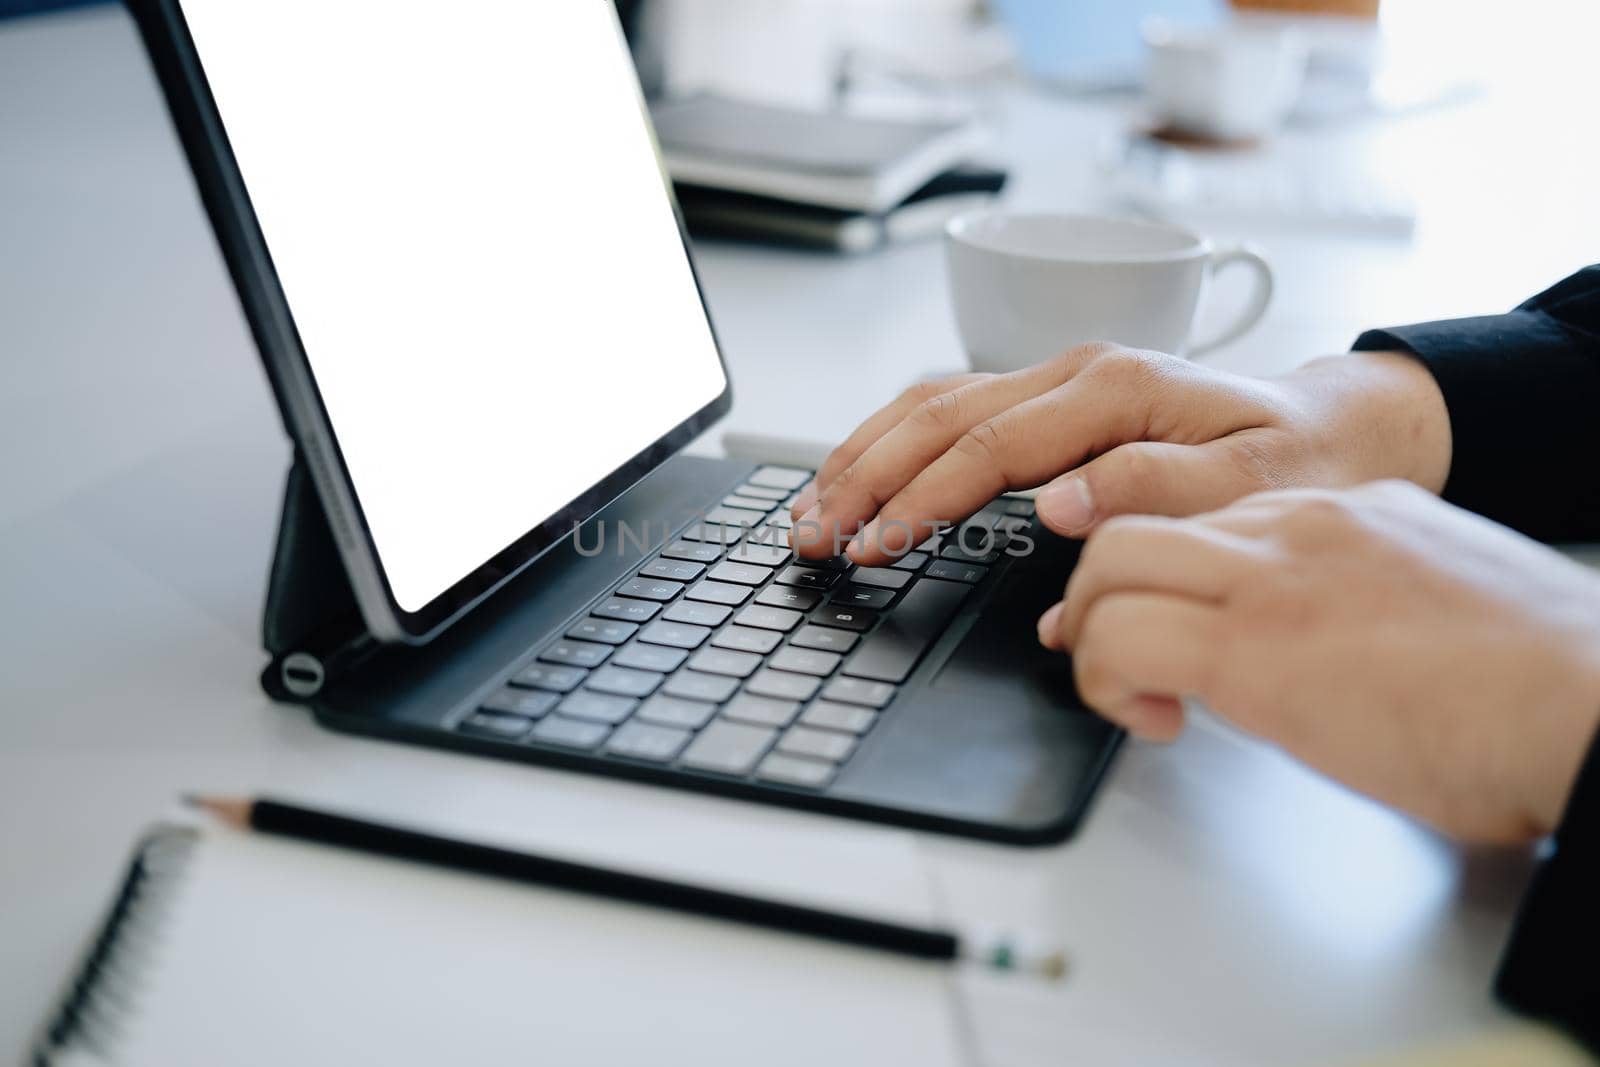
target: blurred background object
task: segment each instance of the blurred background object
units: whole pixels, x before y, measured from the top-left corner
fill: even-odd
[[[1306,15],[1330,15],[1371,18],[1377,17],[1379,10],[1379,0],[1231,0],[1232,6],[1240,11],[1268,11]]]

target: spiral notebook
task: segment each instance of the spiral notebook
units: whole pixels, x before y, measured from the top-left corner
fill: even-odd
[[[34,1062],[57,1067],[269,1067],[638,1063],[805,1065],[873,1061],[939,1066],[963,1060],[950,1004],[947,968],[880,953],[327,848],[223,830],[173,825],[152,830],[137,850],[105,920],[37,1040]]]

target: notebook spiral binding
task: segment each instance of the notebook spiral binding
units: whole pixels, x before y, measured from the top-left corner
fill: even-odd
[[[173,825],[157,828],[142,839],[103,921],[61,995],[57,1007],[36,1041],[32,1061],[35,1067],[63,1064],[65,1055],[90,1056],[90,1062],[110,1062],[120,1028],[135,1010],[139,981],[150,964],[175,896],[173,892],[189,865],[200,832],[194,828]]]

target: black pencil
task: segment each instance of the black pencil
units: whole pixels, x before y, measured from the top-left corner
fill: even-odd
[[[955,933],[879,920],[459,840],[309,809],[275,800],[190,796],[184,800],[234,827],[524,883],[576,892],[935,961],[972,961],[994,969],[1025,971],[1050,979],[1063,976],[1066,962],[1060,953],[1028,954],[1006,940],[977,948],[965,945]]]

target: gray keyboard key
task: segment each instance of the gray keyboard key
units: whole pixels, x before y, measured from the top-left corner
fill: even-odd
[[[642,624],[656,615],[661,609],[661,604],[650,601],[612,597],[592,609],[592,615],[601,617]]]
[[[830,763],[775,752],[762,761],[756,775],[763,780],[807,788],[823,788],[835,775],[835,766]]]
[[[530,739],[561,746],[582,749],[593,749],[610,733],[610,727],[601,723],[565,718],[558,714],[542,720],[534,729]]]
[[[794,720],[800,708],[800,704],[791,700],[783,700],[741,693],[726,705],[722,713],[723,718],[731,719],[765,726],[780,727],[786,726]]]
[[[735,622],[740,625],[783,632],[794,629],[804,617],[797,611],[767,606],[757,605],[746,608],[735,617]]]
[[[800,648],[790,646],[781,650],[770,659],[768,665],[774,669],[822,677],[832,673],[843,657],[837,653]]]
[[[868,708],[819,700],[808,707],[801,720],[806,725],[854,734],[864,733],[876,721],[877,713]]]
[[[768,520],[768,527],[786,531],[794,527],[795,521],[790,512],[785,508],[774,513]]]
[[[1004,510],[993,505],[989,505],[975,513],[960,525],[960,529],[970,529],[978,531],[993,530],[997,524],[1005,515]]]
[[[711,723],[699,734],[684,753],[681,762],[684,766],[737,776],[747,775],[776,738],[776,730],[746,724],[719,720]]]
[[[826,730],[811,729],[801,724],[789,729],[779,742],[778,749],[785,753],[837,762],[844,760],[855,747],[856,740],[853,736]]]
[[[663,674],[608,665],[593,672],[586,682],[585,688],[594,691],[629,697],[643,697],[654,691],[663,679]]]
[[[877,612],[836,604],[828,604],[812,613],[810,617],[810,621],[821,626],[859,632],[870,629],[877,621],[879,617]]]
[[[830,682],[823,692],[823,696],[826,700],[863,705],[875,708],[882,708],[890,702],[895,694],[895,687],[886,683],[845,677],[839,677]]]
[[[499,740],[517,740],[530,730],[534,723],[532,718],[493,710],[477,710],[463,719],[458,728],[463,733]]]
[[[756,586],[765,582],[773,573],[771,568],[746,563],[734,562],[731,557],[711,568],[706,577],[712,581],[735,583],[741,585]]]
[[[766,513],[778,506],[778,498],[764,498],[734,494],[723,498],[722,503],[725,507]]]
[[[927,563],[930,558],[929,552],[913,551],[903,556],[892,565],[896,569],[910,571],[918,570]]]
[[[719,625],[727,619],[732,612],[731,608],[723,605],[686,600],[682,600],[667,609],[662,617],[664,621],[712,627]]]
[[[888,606],[893,601],[894,591],[889,589],[862,587],[851,584],[833,594],[829,603],[839,606],[871,610],[880,610]]]
[[[793,554],[786,544],[754,542],[747,539],[729,551],[726,558],[736,562],[768,567],[777,567],[787,562]]]
[[[647,626],[640,632],[638,640],[647,643],[665,645],[686,649],[696,649],[712,634],[708,627],[662,621],[657,621]]]
[[[640,577],[660,578],[680,582],[688,582],[698,578],[705,569],[705,564],[691,561],[662,558],[651,562],[639,571]]]
[[[566,633],[566,637],[614,645],[619,645],[627,641],[639,628],[635,623],[591,617],[574,624]]]
[[[764,654],[771,652],[782,640],[781,634],[771,631],[754,629],[737,626],[730,626],[719,632],[712,640],[712,645],[737,651]]]
[[[713,674],[725,675],[736,678],[746,678],[762,664],[762,657],[756,654],[713,647],[700,650],[689,662],[689,666],[696,670]]]
[[[724,583],[707,578],[690,587],[687,594],[687,599],[725,605],[739,605],[749,598],[752,590],[747,586]]]
[[[812,625],[808,625],[803,627],[790,638],[791,646],[816,649],[840,653],[848,652],[860,639],[858,634],[850,631]]]
[[[666,673],[674,670],[682,664],[688,653],[682,649],[657,645],[636,643],[613,654],[610,665],[641,670]]]
[[[1019,536],[1027,533],[1031,527],[1031,520],[1022,517],[1009,515],[1002,518],[996,525],[996,530],[1004,534],[1009,538]]]
[[[851,582],[857,585],[889,590],[899,590],[913,580],[914,575],[904,570],[880,567],[857,567],[850,575]]]
[[[613,734],[606,745],[606,751],[612,754],[645,761],[663,763],[671,761],[685,745],[692,735],[686,730],[635,721],[624,724]]]
[[[507,688],[492,695],[481,704],[482,709],[493,712],[509,713],[531,719],[541,717],[554,708],[562,696],[554,692]]]
[[[617,591],[619,596],[663,602],[673,600],[685,587],[677,582],[649,578],[637,577],[623,584]]]
[[[581,641],[565,640],[556,643],[543,651],[538,658],[543,661],[582,667],[596,667],[605,660],[612,650],[609,646]]]
[[[991,505],[999,508],[1005,515],[1012,516],[1031,517],[1034,512],[1033,502],[1025,498],[1003,497]]]
[[[799,611],[807,611],[815,607],[822,600],[822,594],[816,591],[779,585],[770,585],[761,591],[755,599],[755,603],[768,606],[781,607]]]
[[[765,510],[748,510],[722,505],[708,509],[704,517],[707,522],[752,528],[765,519]]]
[[[805,589],[825,590],[837,582],[840,576],[838,571],[798,566],[789,566],[777,574],[775,581],[778,585],[793,586]]]
[[[740,526],[696,521],[679,534],[681,540],[699,542],[716,546],[724,550],[738,543],[748,533],[748,528]]]
[[[690,561],[706,564],[714,562],[722,557],[722,549],[714,544],[688,541],[676,541],[661,550],[660,555],[665,558]]]
[[[883,623],[864,640],[845,666],[844,674],[898,684],[908,677],[926,650],[945,630],[967,595],[968,587],[960,583],[923,579],[910,589],[895,610],[885,615]]]
[[[769,465],[759,468],[746,480],[753,485],[793,491],[802,488],[813,477],[809,471]]]
[[[930,566],[925,573],[925,577],[969,584],[978,583],[988,572],[988,568],[979,564],[956,562],[958,561],[941,559]]]
[[[787,498],[791,491],[787,488],[757,485],[747,483],[737,488],[734,492],[743,496],[760,498],[775,501],[781,501]]]
[[[758,695],[803,702],[811,698],[820,684],[817,678],[810,676],[763,669],[745,683],[745,691]]]
[[[684,670],[670,677],[662,689],[662,693],[686,699],[712,703],[721,703],[733,695],[739,684],[738,679],[701,673],[691,670]]]
[[[659,693],[644,702],[636,713],[635,719],[690,730],[701,728],[716,712],[716,706],[710,703],[688,700]]]
[[[511,680],[512,684],[560,693],[565,693],[577,687],[586,675],[587,671],[576,667],[537,663],[520,670]]]
[[[611,724],[615,724],[627,718],[638,704],[638,700],[581,690],[568,695],[556,709],[564,716]]]
[[[969,548],[959,543],[948,543],[940,551],[941,559],[967,563],[991,565],[1000,559],[1003,545],[1000,538],[994,538],[987,542],[980,538],[971,538]],[[985,548],[985,543],[998,547]]]

